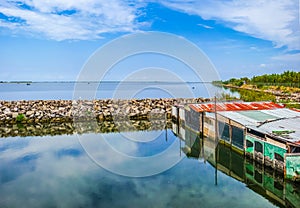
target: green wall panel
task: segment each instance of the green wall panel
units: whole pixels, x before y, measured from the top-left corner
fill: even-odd
[[[291,179],[293,179],[298,176],[299,178],[300,176],[300,155],[286,155],[286,178]]]

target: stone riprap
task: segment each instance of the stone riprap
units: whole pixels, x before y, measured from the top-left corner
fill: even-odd
[[[96,119],[97,121],[126,120],[130,119],[132,120],[149,119],[153,118],[154,119],[163,117],[170,118],[171,116],[171,106],[176,104],[193,103],[197,103],[207,101],[210,99],[196,98],[189,98],[185,99],[181,98],[174,99],[170,98],[164,99],[148,99],[114,100],[110,99],[89,101],[87,100],[45,100],[23,101],[0,101],[0,124],[31,123],[45,123],[54,122],[58,123],[63,122],[77,122]]]

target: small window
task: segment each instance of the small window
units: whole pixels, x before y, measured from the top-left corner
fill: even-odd
[[[244,145],[244,133],[243,129],[233,126],[232,127],[232,144],[237,147],[241,149],[243,149]]]
[[[263,145],[259,142],[255,141],[255,150],[256,152],[260,152],[263,153]]]
[[[249,148],[254,146],[253,142],[252,142],[248,140],[246,140],[246,147]]]
[[[279,154],[277,153],[273,154],[275,155],[275,158],[276,160],[284,162],[284,158]]]
[[[219,137],[223,139],[228,141],[230,140],[229,125],[225,123],[218,121],[218,127],[219,133]]]
[[[300,147],[298,147],[290,146],[290,152],[293,153],[300,153]]]

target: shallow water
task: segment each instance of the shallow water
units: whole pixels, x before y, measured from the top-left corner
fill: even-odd
[[[271,171],[268,171],[227,148],[208,139],[201,140],[197,135],[186,129],[185,133],[186,138],[178,138],[170,128],[177,128],[173,124],[169,126],[162,125],[158,128],[153,129],[146,127],[145,129],[133,130],[134,128],[125,129],[121,132],[116,131],[112,132],[108,131],[97,132],[90,129],[79,134],[61,135],[59,133],[51,135],[21,137],[16,135],[0,139],[0,207],[186,207],[272,207],[290,205],[296,208],[300,201],[299,187],[283,181],[281,176]],[[111,172],[117,169],[122,173],[138,172],[144,174],[140,170],[151,171],[144,168],[159,166],[174,159],[178,162],[161,172],[145,177],[129,177]],[[168,152],[169,159],[150,160],[148,164],[129,163],[126,157],[141,159],[158,156]],[[101,145],[104,140],[115,152],[110,151]],[[125,157],[116,157],[122,153]]]

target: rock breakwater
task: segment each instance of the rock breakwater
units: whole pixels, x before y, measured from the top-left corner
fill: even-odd
[[[87,100],[45,100],[23,101],[0,101],[0,124],[33,123],[52,123],[84,121],[96,119],[98,121],[127,120],[155,119],[163,117],[170,118],[171,116],[171,106],[176,104],[191,103],[197,103],[207,101],[210,99],[196,98],[186,98],[188,99],[180,98],[167,98],[165,99],[144,99],[116,100],[110,99],[89,101]]]

